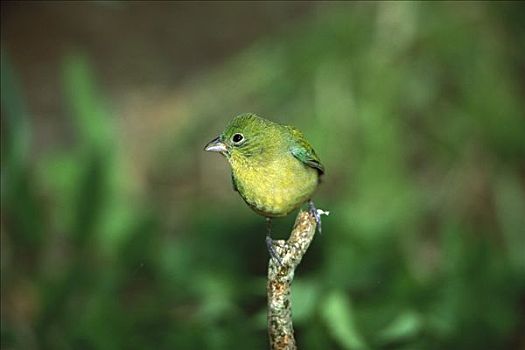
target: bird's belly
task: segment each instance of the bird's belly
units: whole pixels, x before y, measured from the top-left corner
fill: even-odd
[[[238,191],[247,204],[255,211],[261,215],[273,217],[286,215],[298,207],[311,197],[317,186],[318,182],[318,174],[316,170],[302,164],[294,159],[290,164],[271,164],[265,167],[253,168],[246,168],[241,171],[233,171]]]

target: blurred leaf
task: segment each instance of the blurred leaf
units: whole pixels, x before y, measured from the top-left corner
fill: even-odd
[[[417,335],[420,330],[422,326],[422,321],[420,315],[413,311],[407,310],[408,311],[401,312],[398,317],[393,320],[388,326],[379,333],[379,338],[386,342],[395,342],[399,340],[413,337]]]
[[[0,92],[1,98],[2,115],[6,117],[1,120],[6,125],[2,125],[1,149],[2,173],[2,195],[3,195],[7,179],[4,178],[7,176],[16,177],[16,174],[20,169],[28,160],[31,138],[29,115],[26,109],[26,103],[22,95],[22,89],[19,81],[13,69],[7,52],[2,47],[1,52],[1,67],[0,74],[1,88]],[[13,173],[6,175],[6,171]]]
[[[72,117],[75,122],[76,130],[80,137],[80,143],[90,147],[96,147],[98,151],[111,153],[112,149],[111,142],[115,132],[113,127],[111,118],[106,111],[104,95],[99,92],[94,81],[94,75],[92,69],[85,56],[78,54],[74,54],[66,57],[63,67],[64,73],[64,82],[66,97],[72,109]]]
[[[198,313],[198,316],[202,322],[209,322],[213,323],[226,317],[233,312],[237,310],[233,302],[233,287],[231,282],[226,280],[219,275],[201,275],[201,277],[197,282],[196,287],[202,298],[201,307]]]
[[[6,213],[5,223],[11,238],[18,244],[14,247],[29,255],[32,249],[38,249],[44,234],[44,221],[42,209],[29,163],[30,159],[31,133],[28,114],[18,79],[4,50],[2,48],[1,59],[1,97],[3,121],[1,143],[1,186],[2,220],[4,224],[4,213]],[[31,254],[36,254],[33,250]]]
[[[357,327],[353,308],[350,303],[349,298],[342,290],[333,290],[327,294],[326,298],[321,303],[321,315],[329,333],[338,344],[345,349],[366,349],[368,348]]]
[[[319,302],[319,285],[312,280],[298,279],[293,283],[292,294],[292,300],[293,318],[294,324],[301,325],[301,324],[311,322],[315,311]]]

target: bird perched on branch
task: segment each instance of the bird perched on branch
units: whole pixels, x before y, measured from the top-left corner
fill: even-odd
[[[267,218],[268,226],[267,243],[271,254],[276,258],[270,237],[271,225],[271,218],[285,216],[308,201],[310,209],[318,224],[318,230],[321,232],[320,215],[310,199],[319,184],[320,177],[324,172],[324,168],[315,152],[302,133],[295,128],[270,121],[251,113],[246,113],[235,117],[221,134],[205,146],[205,151],[219,152],[226,157],[231,166],[233,186],[250,208],[259,214]]]

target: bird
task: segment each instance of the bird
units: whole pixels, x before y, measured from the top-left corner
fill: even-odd
[[[267,232],[266,241],[270,255],[280,261],[275,251],[271,237],[271,219],[288,215],[305,203],[308,203],[309,209],[316,220],[319,233],[321,230],[320,212],[316,208],[311,198],[320,183],[321,176],[325,173],[325,169],[316,153],[301,131],[294,127],[277,123],[264,118],[252,113],[243,113],[233,118],[221,134],[206,145],[204,151],[221,153],[229,162],[231,170],[233,189],[238,192],[247,205],[258,214],[264,216],[267,222]]]

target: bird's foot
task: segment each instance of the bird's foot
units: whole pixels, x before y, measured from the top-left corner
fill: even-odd
[[[276,250],[274,246],[275,242],[276,243],[270,236],[271,235],[267,235],[266,238],[266,243],[268,251],[272,259],[274,259],[281,267],[283,264],[282,259]]]
[[[312,200],[309,200],[308,205],[309,209],[309,213],[314,217],[317,225],[317,229],[320,234],[321,234],[322,230],[321,217],[323,215],[329,215],[329,211],[325,211],[321,209],[317,209],[314,204]]]

